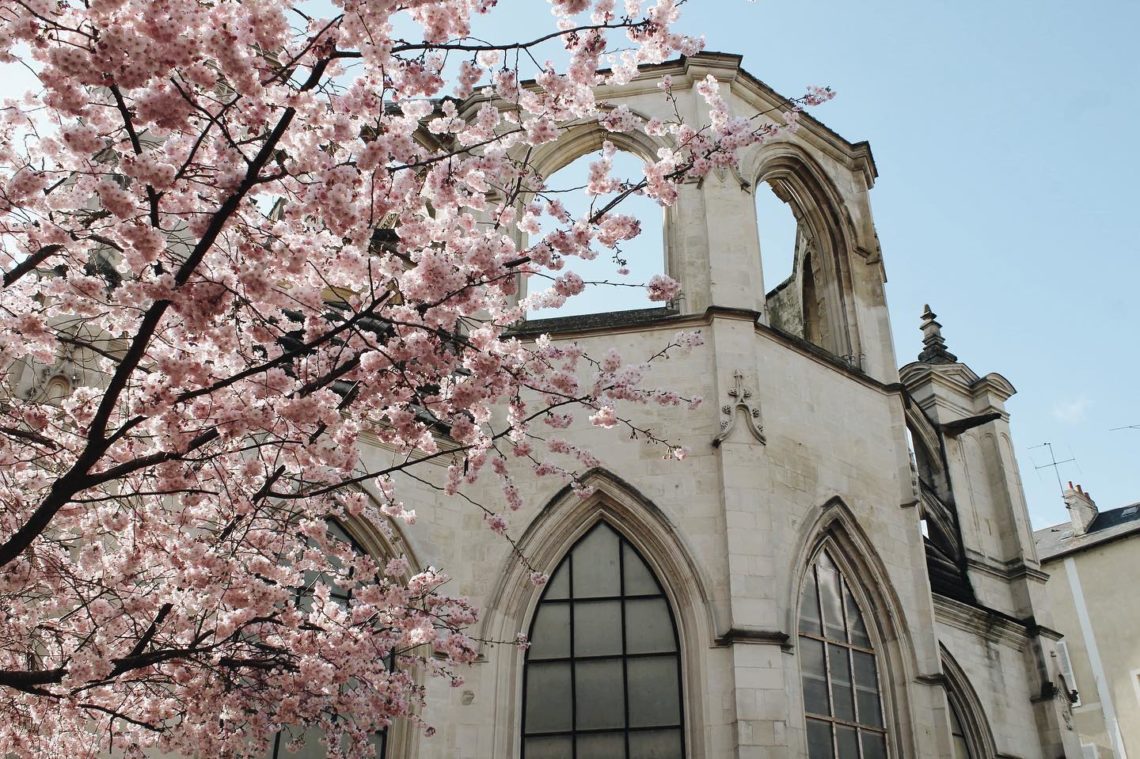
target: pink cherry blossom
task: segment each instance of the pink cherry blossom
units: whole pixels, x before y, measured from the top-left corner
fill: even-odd
[[[650,279],[646,286],[650,300],[657,301],[670,301],[676,298],[680,291],[681,287],[680,283],[664,275],[658,274],[654,274]]]
[[[600,463],[592,451],[558,436],[561,430],[624,427],[671,459],[685,451],[636,424],[638,408],[700,402],[652,384],[654,361],[701,346],[697,332],[674,337],[651,358],[609,352],[597,359],[573,343],[511,336],[529,305],[560,305],[589,287],[571,264],[614,252],[641,232],[637,219],[600,204],[611,194],[642,194],[670,206],[682,183],[734,163],[742,150],[778,135],[776,122],[734,115],[715,78],[697,85],[708,106],[708,122],[643,118],[597,94],[638,76],[639,66],[698,51],[702,40],[673,32],[681,3],[672,0],[554,0],[552,40],[568,63],[523,68],[545,56],[542,38],[485,42],[472,36],[473,17],[495,11],[486,0],[430,0],[403,5],[375,0],[200,2],[196,0],[26,0],[0,9],[0,66],[30,66],[42,85],[19,106],[0,109],[0,368],[5,388],[0,414],[0,747],[18,758],[161,754],[258,757],[281,730],[287,741],[314,727],[350,755],[367,755],[369,736],[400,718],[431,734],[424,676],[456,684],[479,650],[467,633],[477,612],[448,588],[448,575],[399,555],[369,556],[346,535],[387,534],[439,517],[403,490],[430,459],[441,492],[472,508],[510,549],[509,514],[526,506],[522,476],[560,478],[587,498],[580,473]],[[576,218],[548,188],[527,157],[574,126],[593,124],[612,137],[591,169],[587,189],[602,209]],[[629,182],[611,175],[621,135],[643,130],[667,145]],[[659,274],[645,284],[655,301],[676,300],[680,284]],[[783,118],[791,129],[802,107],[830,99],[831,90],[812,87]],[[519,299],[519,281],[553,277],[547,292]],[[476,482],[493,487],[495,506],[478,503]],[[393,453],[384,461],[361,454],[364,444]],[[668,76],[654,99],[675,99]]]
[[[596,426],[607,428],[613,427],[619,422],[615,411],[612,406],[602,406],[595,414],[590,416],[590,422]]]

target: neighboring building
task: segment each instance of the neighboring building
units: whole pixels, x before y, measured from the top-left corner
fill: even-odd
[[[797,133],[743,152],[740,168],[681,185],[678,203],[664,213],[663,269],[683,284],[683,296],[671,307],[540,320],[517,331],[524,340],[546,331],[600,356],[612,346],[628,359],[651,356],[678,330],[703,329],[705,345],[655,368],[651,381],[706,400],[704,406],[636,409],[637,420],[692,452],[682,463],[590,427],[567,430],[565,437],[605,461],[584,478],[596,491],[584,499],[551,478],[520,477],[525,507],[511,517],[511,533],[532,566],[553,575],[546,589],[536,589],[508,543],[483,528],[479,510],[406,477],[401,497],[420,517],[400,538],[413,564],[443,566],[455,578],[448,591],[469,595],[483,611],[477,637],[502,642],[529,630],[531,650],[489,643],[459,689],[429,681],[430,720],[439,732],[430,740],[397,726],[389,738],[388,757],[746,759],[806,757],[1055,759],[1081,752],[1060,683],[1041,567],[1036,556],[1004,404],[1015,390],[1000,374],[978,375],[948,352],[932,313],[923,314],[924,351],[899,371],[884,296],[885,271],[868,199],[877,172],[867,143],[851,143],[805,115]],[[680,113],[699,119],[707,111],[693,85],[713,75],[737,115],[779,114],[789,103],[741,68],[739,56],[710,53],[645,68],[631,84],[599,90],[598,97],[647,117],[669,118],[674,111],[657,85],[668,74]],[[768,183],[799,223],[793,274],[784,283],[764,282],[754,192]],[[663,146],[649,135],[606,134],[596,126],[579,126],[534,152],[534,168],[547,176],[607,141],[648,160]],[[470,495],[498,509],[496,485],[490,481]],[[442,482],[446,467],[428,464],[416,475]],[[392,454],[373,446],[362,453],[371,467]]]
[[[1062,495],[1072,521],[1034,532],[1043,569],[1051,576],[1046,589],[1057,629],[1065,635],[1058,649],[1065,684],[1074,694],[1073,719],[1087,759],[1140,757],[1140,586],[1135,582],[1140,561],[1140,503],[1100,512],[1089,494],[1071,483]]]

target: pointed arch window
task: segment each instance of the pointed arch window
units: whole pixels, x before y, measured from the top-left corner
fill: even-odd
[[[630,216],[638,221],[641,231],[635,238],[619,243],[616,248],[610,248],[597,241],[591,246],[596,258],[563,257],[556,251],[550,252],[551,264],[540,267],[527,283],[527,292],[541,292],[554,288],[554,280],[566,271],[573,271],[587,283],[587,288],[560,307],[531,310],[527,318],[532,320],[657,308],[667,304],[650,300],[648,292],[640,286],[659,274],[666,274],[665,211],[661,205],[643,194],[636,193],[625,197],[614,207],[612,214]],[[583,189],[589,184],[590,166],[601,158],[600,153],[586,153],[558,169],[547,180],[546,189],[534,199],[544,210],[550,201],[560,202],[574,219],[586,220],[622,195],[619,190],[599,196],[588,196]],[[618,150],[612,157],[611,176],[626,186],[636,184],[644,175],[645,160],[633,152]],[[530,236],[527,245],[535,244],[548,234],[568,230],[567,225],[545,211],[539,220],[540,234]]]
[[[676,623],[662,587],[636,549],[605,522],[598,524],[573,547],[554,572],[539,603],[532,625],[525,667],[522,752],[525,759],[684,759],[680,657]]]
[[[276,733],[270,745],[265,759],[322,759],[332,754],[320,728],[312,728],[300,734],[288,727]],[[297,604],[306,610],[311,609],[313,588],[318,581],[323,582],[330,587],[329,596],[340,605],[347,608],[352,598],[352,589],[346,589],[323,574],[307,570],[305,574],[305,586],[298,592]],[[367,550],[337,522],[331,520],[326,524],[329,538],[348,544],[356,554],[367,554]],[[385,728],[373,734],[369,740],[374,752],[368,752],[369,759],[388,759],[389,730]],[[390,670],[394,664],[394,657],[390,655],[385,661]],[[349,567],[348,577],[353,577],[353,569]]]
[[[800,600],[798,644],[806,722],[809,759],[887,759],[886,734],[875,649],[861,611],[846,580],[827,551],[821,551],[809,572]]]
[[[975,759],[970,747],[969,739],[965,731],[954,699],[949,699],[951,731],[953,750],[953,755],[954,759]]]

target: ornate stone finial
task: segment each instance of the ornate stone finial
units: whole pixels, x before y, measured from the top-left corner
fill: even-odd
[[[935,320],[937,316],[926,303],[922,317],[922,327],[924,348],[918,356],[919,361],[927,363],[952,363],[957,362],[957,356],[947,350],[945,341],[941,334],[941,324]]]
[[[727,394],[731,400],[720,408],[725,417],[720,424],[721,431],[713,441],[713,446],[718,447],[729,437],[735,425],[738,409],[743,410],[747,426],[754,438],[761,444],[766,444],[760,417],[760,410],[751,404],[752,391],[744,386],[744,374],[738,370],[733,373],[734,385]]]

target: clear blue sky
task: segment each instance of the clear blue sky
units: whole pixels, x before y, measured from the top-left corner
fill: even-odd
[[[746,69],[787,96],[800,94],[807,84],[832,85],[840,96],[814,113],[848,140],[870,140],[881,175],[871,197],[889,278],[888,293],[900,363],[920,350],[919,313],[927,301],[939,315],[950,349],[980,374],[999,371],[1020,390],[1008,404],[1031,515],[1037,528],[1067,519],[1052,469],[1034,470],[1050,460],[1043,442],[1053,442],[1058,459],[1077,459],[1061,466],[1061,478],[1081,483],[1105,510],[1140,500],[1140,429],[1109,432],[1112,427],[1140,425],[1137,286],[1140,275],[1139,149],[1135,137],[1140,116],[1140,58],[1135,34],[1140,27],[1140,3],[1133,0],[870,0],[859,3],[835,0],[691,0],[683,6],[682,30],[707,36],[707,49],[743,54]],[[551,28],[543,0],[503,0],[491,23],[480,24],[480,36],[502,41]],[[21,91],[28,80],[6,65],[2,93]]]
[[[849,140],[869,139],[881,174],[871,197],[889,280],[888,295],[900,364],[910,360],[920,351],[919,315],[925,302],[938,313],[950,349],[980,374],[999,371],[1019,389],[1008,405],[1031,516],[1036,528],[1067,520],[1052,468],[1034,469],[1051,461],[1042,443],[1053,443],[1057,459],[1077,459],[1060,467],[1062,479],[1081,483],[1105,510],[1140,500],[1140,429],[1109,432],[1110,428],[1140,423],[1137,288],[1140,271],[1139,149],[1135,138],[1140,112],[1140,3],[1123,0],[960,0],[954,1],[875,0],[859,3],[835,0],[691,0],[682,8],[684,31],[706,35],[707,49],[743,54],[745,68],[787,96],[800,94],[807,84],[831,85],[840,96],[813,113]],[[484,32],[500,40],[540,18],[545,2],[505,0],[515,24]]]

